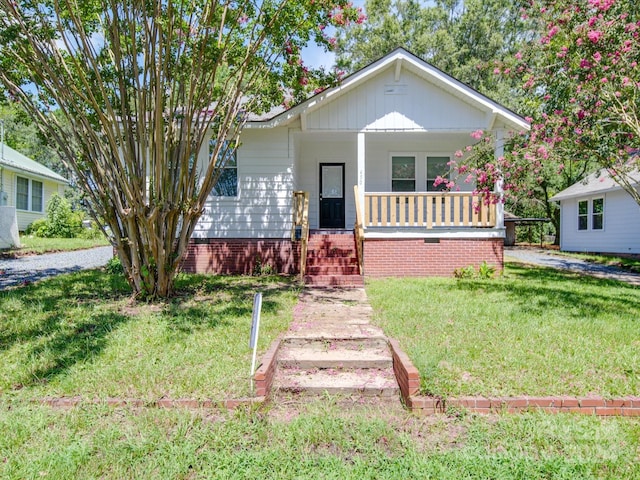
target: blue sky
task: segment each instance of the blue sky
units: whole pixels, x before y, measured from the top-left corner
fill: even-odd
[[[331,69],[335,63],[335,54],[332,52],[326,52],[322,48],[315,45],[310,45],[302,50],[302,58],[305,64],[311,67],[319,67],[323,66],[327,69]],[[353,5],[357,7],[361,7],[364,9],[365,0],[352,0]]]

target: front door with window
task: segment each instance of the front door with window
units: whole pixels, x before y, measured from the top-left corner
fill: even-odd
[[[319,201],[320,205],[320,211],[319,228],[334,228],[341,229],[345,228],[345,197],[344,193],[345,179],[344,173],[345,163],[322,163],[320,166],[320,183],[319,187],[320,195]]]

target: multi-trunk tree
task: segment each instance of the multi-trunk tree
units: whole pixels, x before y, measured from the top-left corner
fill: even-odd
[[[330,44],[322,28],[328,25],[344,26],[362,14],[344,0],[321,0],[305,2],[294,0],[168,0],[164,1],[68,0],[0,0],[0,81],[9,100],[20,104],[70,167],[90,203],[96,220],[102,225],[114,245],[135,295],[141,298],[167,297],[172,293],[174,279],[189,240],[220,171],[225,148],[236,148],[238,135],[249,113],[258,113],[284,101],[303,98],[308,89],[327,84],[331,75],[306,69],[300,57],[300,48],[309,43]],[[209,136],[214,146],[210,160],[203,165],[195,158]]]

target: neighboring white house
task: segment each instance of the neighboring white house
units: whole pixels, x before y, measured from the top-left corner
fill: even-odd
[[[604,169],[589,176],[584,180],[575,184],[553,196],[550,200],[560,202],[560,247],[562,251],[636,254],[640,253],[640,207],[635,201]]]
[[[47,203],[54,193],[63,194],[68,181],[50,169],[4,144],[0,150],[0,205],[12,206],[16,208],[18,230],[23,231],[35,220],[44,217]]]
[[[473,208],[472,185],[461,182],[464,192],[446,194],[433,187],[435,176],[445,173],[456,152],[475,142],[470,133],[480,130],[494,135],[496,156],[502,154],[502,139],[511,132],[529,129],[528,123],[521,117],[403,49],[399,49],[346,78],[337,86],[326,90],[298,105],[248,122],[240,137],[241,146],[223,174],[224,184],[211,198],[195,231],[185,265],[186,270],[205,272],[247,272],[256,257],[267,261],[281,271],[297,272],[300,249],[291,237],[296,191],[309,193],[308,217],[310,229],[353,233],[359,204],[359,216],[364,235],[362,261],[366,276],[403,275],[449,275],[455,268],[487,261],[502,269],[504,229],[501,205],[489,207],[480,212]],[[207,162],[208,151],[202,151],[198,161]]]

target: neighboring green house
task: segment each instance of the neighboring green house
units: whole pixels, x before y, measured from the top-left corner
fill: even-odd
[[[0,146],[0,205],[14,206],[16,210],[18,229],[23,232],[34,220],[44,217],[47,203],[54,193],[63,194],[68,182],[67,180],[50,169],[5,145]]]

